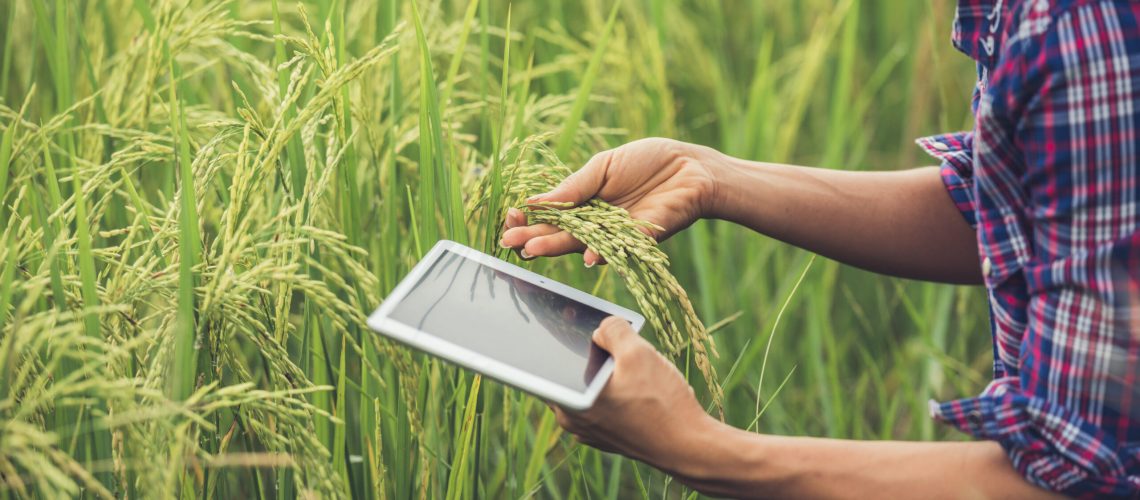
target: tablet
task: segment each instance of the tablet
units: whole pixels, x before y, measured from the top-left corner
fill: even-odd
[[[591,341],[592,333],[605,317],[613,315],[629,320],[636,332],[644,323],[644,317],[632,311],[460,244],[444,240],[435,245],[401,282],[368,319],[371,328],[393,339],[570,409],[582,410],[590,407],[612,373],[613,359]]]

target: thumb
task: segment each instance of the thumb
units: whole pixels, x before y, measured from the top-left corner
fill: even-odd
[[[601,188],[612,156],[611,151],[605,151],[594,156],[581,168],[564,179],[559,185],[549,192],[533,196],[526,201],[529,203],[552,202],[572,203],[577,206],[595,196]]]
[[[620,356],[639,346],[640,343],[645,342],[633,329],[629,322],[616,316],[611,316],[606,318],[594,332],[592,338],[597,345],[615,357]]]

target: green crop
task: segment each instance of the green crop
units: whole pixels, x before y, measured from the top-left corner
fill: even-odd
[[[955,436],[926,418],[926,400],[971,394],[983,387],[991,356],[983,296],[975,291],[881,278],[822,259],[723,222],[704,220],[659,246],[620,208],[595,199],[581,207],[527,206],[525,197],[548,189],[595,153],[633,139],[657,134],[712,146],[739,157],[853,169],[906,168],[926,161],[909,143],[914,136],[968,126],[971,65],[948,47],[952,2],[900,0],[812,0],[773,2],[602,0],[503,3],[476,0],[4,0],[0,2],[0,466],[0,498],[112,497],[293,498],[567,498],[690,497],[691,493],[658,470],[578,445],[560,429],[542,401],[392,343],[368,330],[364,319],[438,238],[454,239],[507,259],[516,258],[496,246],[507,207],[525,208],[533,220],[561,225],[603,255],[610,264],[586,270],[576,258],[544,259],[523,265],[646,314],[645,334],[676,361],[706,405],[732,425],[764,432],[855,438],[932,439]]]

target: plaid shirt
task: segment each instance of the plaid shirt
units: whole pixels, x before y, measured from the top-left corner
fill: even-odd
[[[995,440],[1004,447],[1015,469],[1037,486],[1077,496],[1140,496],[1140,215],[1140,2],[1109,0],[960,0],[953,35],[953,45],[977,61],[979,77],[973,100],[974,131],[918,139],[919,145],[943,162],[942,177],[953,202],[976,229],[984,277],[989,294],[994,352],[994,379],[978,397],[930,405],[933,417],[979,438]]]

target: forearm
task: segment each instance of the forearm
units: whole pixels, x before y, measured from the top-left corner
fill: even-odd
[[[973,284],[982,283],[974,231],[964,220],[945,191],[936,167],[894,172],[852,172],[751,162],[720,155],[712,168],[717,180],[710,215],[744,225],[769,236],[854,266],[889,275],[934,281]]]
[[[858,441],[761,435],[736,429],[715,421],[705,424],[698,444],[660,466],[688,485],[707,494],[739,498],[1029,498],[1040,498],[1047,493],[1029,483],[1013,469],[999,444],[992,442],[914,442]]]

